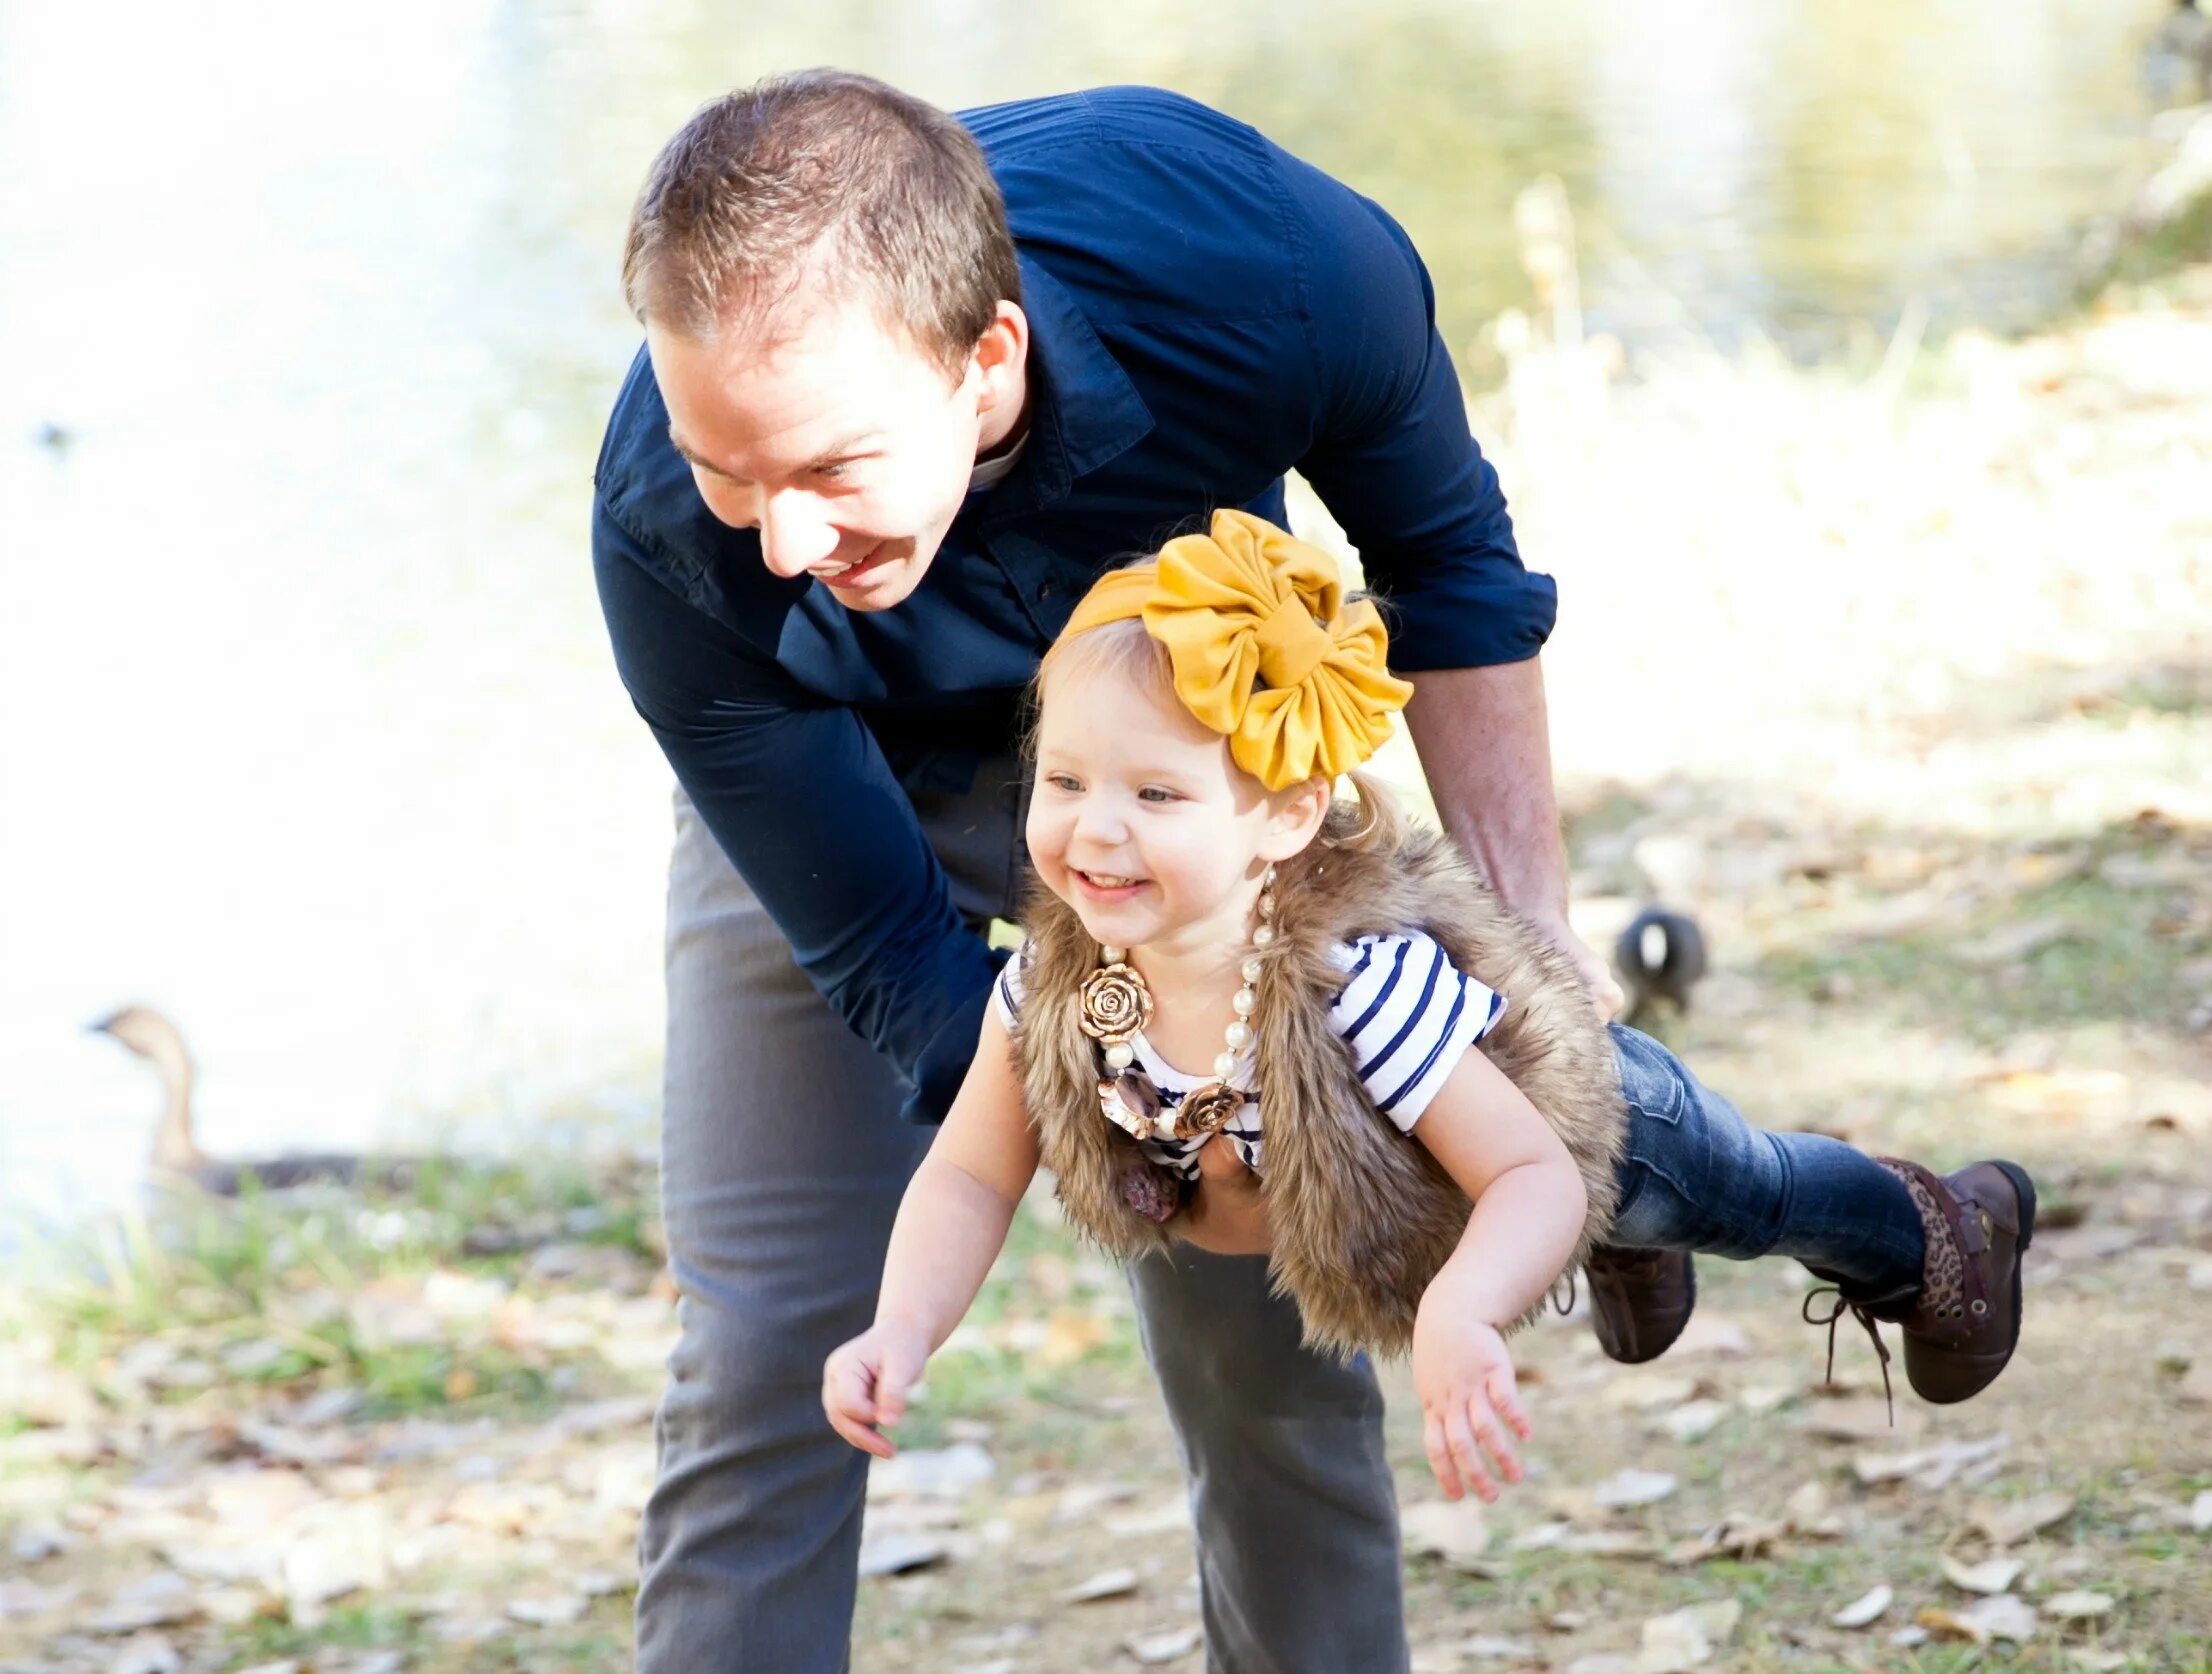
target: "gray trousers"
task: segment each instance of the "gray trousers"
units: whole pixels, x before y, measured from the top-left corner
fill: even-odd
[[[788,945],[679,792],[667,935],[668,1026],[661,1188],[681,1326],[656,1424],[658,1470],[641,1531],[637,1643],[640,1674],[823,1674],[846,1669],[867,1459],[828,1428],[818,1398],[827,1353],[871,1322],[895,1208],[932,1132],[900,1122],[901,1087],[886,1063],[847,1029],[797,969]],[[1382,1399],[1370,1367],[1340,1368],[1301,1349],[1294,1305],[1268,1296],[1263,1257],[1213,1257],[1188,1248],[1131,1269],[1142,1339],[1170,1412],[1192,1495],[1209,1669],[1219,1674],[1390,1674],[1407,1666],[1395,1501],[1381,1434]],[[971,793],[914,800],[963,912],[978,920],[1015,910],[1023,795],[1018,763],[988,763]]]

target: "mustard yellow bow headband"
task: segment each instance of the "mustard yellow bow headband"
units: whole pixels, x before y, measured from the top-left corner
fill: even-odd
[[[1368,759],[1389,734],[1389,715],[1406,704],[1413,687],[1387,672],[1387,634],[1372,602],[1346,604],[1334,558],[1242,510],[1216,511],[1208,534],[1179,537],[1163,546],[1154,568],[1110,572],[1080,602],[1064,631],[1069,636],[1116,621],[1137,618],[1169,652],[1177,695],[1196,719],[1228,740],[1233,760],[1275,791],[1322,773],[1333,778]]]

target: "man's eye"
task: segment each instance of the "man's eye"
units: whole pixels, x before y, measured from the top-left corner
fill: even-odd
[[[852,472],[853,462],[841,461],[816,466],[815,473],[819,479],[831,482],[841,482],[847,480]]]

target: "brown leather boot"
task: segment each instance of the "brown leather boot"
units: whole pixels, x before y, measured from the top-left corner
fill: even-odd
[[[1593,1326],[1604,1352],[1618,1363],[1639,1364],[1659,1357],[1676,1341],[1694,1311],[1696,1292],[1694,1264],[1688,1253],[1649,1249],[1600,1248],[1593,1251],[1584,1269],[1591,1289]]]
[[[1887,1381],[1888,1355],[1872,1322],[1879,1318],[1902,1328],[1906,1373],[1914,1391],[1934,1405],[1964,1401],[1988,1386],[2006,1366],[2018,1342],[2022,1308],[2020,1260],[2032,1241],[2037,1198],[2030,1178],[2017,1164],[1996,1160],[1977,1162],[1941,1178],[1908,1159],[1876,1158],[1907,1187],[1920,1214],[1927,1243],[1920,1285],[1882,1296],[1853,1295],[1848,1287],[1839,1288],[1834,1313],[1823,1321],[1831,1326],[1831,1372],[1834,1322],[1846,1311],[1853,1312],[1875,1340]]]

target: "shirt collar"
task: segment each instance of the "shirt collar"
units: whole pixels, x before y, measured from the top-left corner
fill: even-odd
[[[1063,498],[1073,482],[1124,453],[1150,432],[1156,422],[1133,383],[1105,346],[1067,288],[1026,253],[1019,253],[1024,307],[1031,333],[1029,366],[1030,426],[1025,470],[1014,473],[994,501],[1027,480],[1035,506]]]

